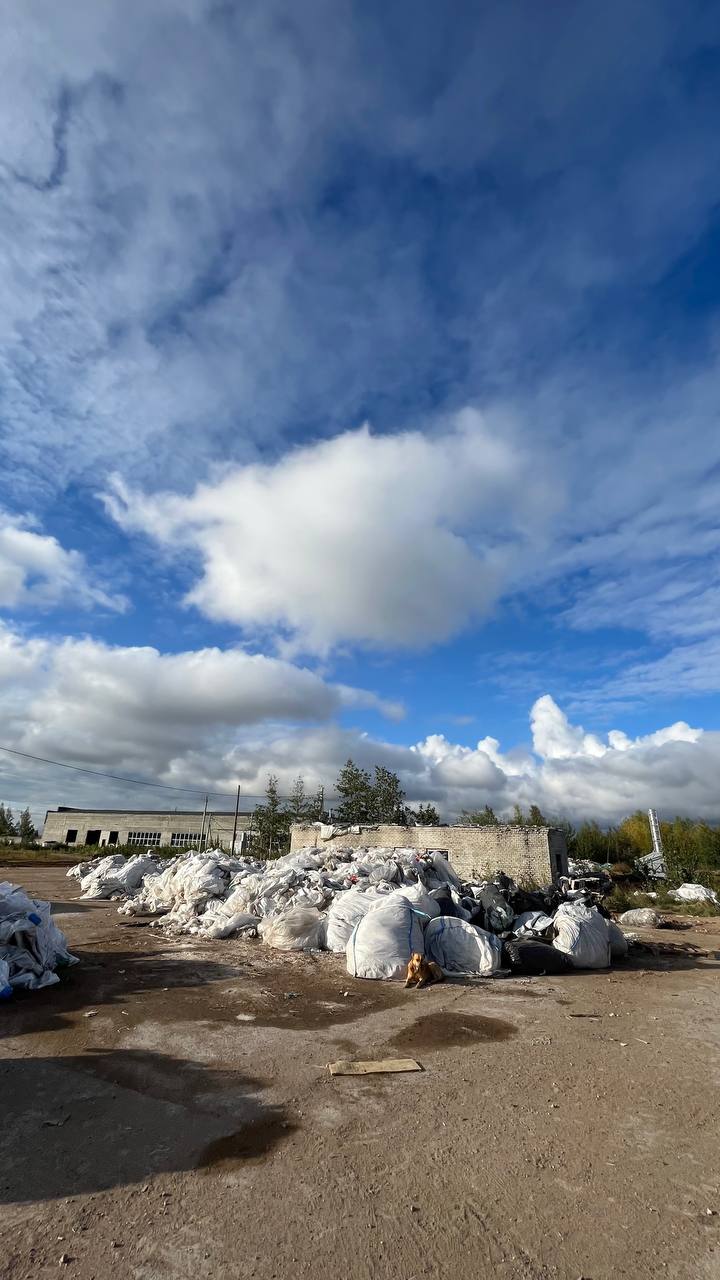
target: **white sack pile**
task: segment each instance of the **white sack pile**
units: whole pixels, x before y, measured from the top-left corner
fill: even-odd
[[[50,904],[44,901],[31,899],[22,888],[4,881],[0,885],[0,999],[8,998],[17,989],[33,990],[59,983],[56,968],[76,963],[78,959],[69,953],[64,935],[52,920]]]
[[[548,908],[515,912],[500,882],[462,885],[444,856],[410,849],[312,849],[267,862],[229,856],[221,850],[184,852],[167,862],[141,856],[127,860],[116,854],[70,870],[79,878],[83,897],[125,896],[121,913],[158,915],[158,927],[177,933],[216,939],[241,934],[259,936],[266,945],[283,950],[326,950],[346,954],[348,970],[354,976],[369,978],[402,978],[411,954],[417,950],[440,965],[446,974],[491,975],[504,967],[502,939],[514,939],[520,947],[535,947],[534,964],[547,944],[566,954],[575,968],[602,968],[628,951],[623,931],[581,900],[558,902],[558,894],[524,895]]]
[[[92,860],[69,869],[68,874],[75,873],[80,882],[82,896],[86,898],[101,899],[127,895],[138,889],[146,876],[157,871],[159,866],[158,860],[142,853],[127,860],[121,853]]]

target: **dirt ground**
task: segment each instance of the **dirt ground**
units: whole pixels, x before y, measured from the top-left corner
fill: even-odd
[[[285,956],[253,942],[170,940],[143,922],[118,915],[115,904],[77,901],[78,887],[59,868],[0,869],[1,875],[54,902],[59,924],[82,962],[57,986],[0,1006],[0,1148],[0,1277],[17,1280],[65,1273],[80,1280],[113,1276],[144,1280],[256,1277],[260,1280],[413,1280],[492,1276],[506,1280],[603,1280],[608,1276],[720,1279],[720,1153],[718,1142],[720,920],[695,921],[686,932],[643,931],[660,948],[612,971],[546,979],[500,979],[407,992],[399,985],[349,979],[341,956]],[[340,1057],[414,1056],[423,1073],[363,1078],[330,1077],[325,1064]]]

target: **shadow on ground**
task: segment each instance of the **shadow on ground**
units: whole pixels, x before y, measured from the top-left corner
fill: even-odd
[[[296,1130],[282,1107],[263,1103],[258,1096],[265,1086],[262,1081],[234,1071],[219,1071],[176,1057],[149,1052],[109,1050],[68,1057],[13,1060],[0,1062],[0,1090],[5,1101],[0,1143],[0,1204],[66,1197],[149,1180],[159,1174],[231,1164],[244,1164],[267,1154]]]
[[[204,960],[190,954],[157,946],[150,950],[111,949],[106,946],[97,951],[75,946],[74,951],[81,963],[60,971],[60,984],[29,993],[19,993],[1,1008],[0,1038],[63,1029],[70,1025],[77,1011],[125,1004],[134,997],[150,992],[171,992],[175,995],[222,980],[238,979],[247,971],[236,964]]]

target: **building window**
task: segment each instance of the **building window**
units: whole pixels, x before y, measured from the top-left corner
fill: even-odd
[[[161,832],[141,831],[129,831],[127,841],[128,845],[152,846],[159,845],[161,840]]]
[[[197,844],[199,840],[199,833],[177,832],[172,832],[170,841],[171,847],[179,847],[186,848]]]
[[[68,829],[66,833],[66,843],[73,843],[77,840],[77,836],[78,832],[77,829]]]
[[[87,830],[85,843],[89,846],[94,845],[98,845],[100,841],[101,833],[100,829]]]
[[[108,835],[107,844],[112,845],[117,844],[118,840],[118,831],[110,831]]]

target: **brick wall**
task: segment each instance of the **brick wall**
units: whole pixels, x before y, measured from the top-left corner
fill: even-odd
[[[359,834],[345,834],[322,840],[318,827],[311,824],[295,824],[291,831],[291,851],[306,847],[439,849],[447,852],[454,868],[462,879],[485,878],[500,870],[518,880],[546,884],[568,869],[564,834],[555,828],[500,825],[481,827],[470,826],[410,827],[382,824],[375,828],[362,826]]]

